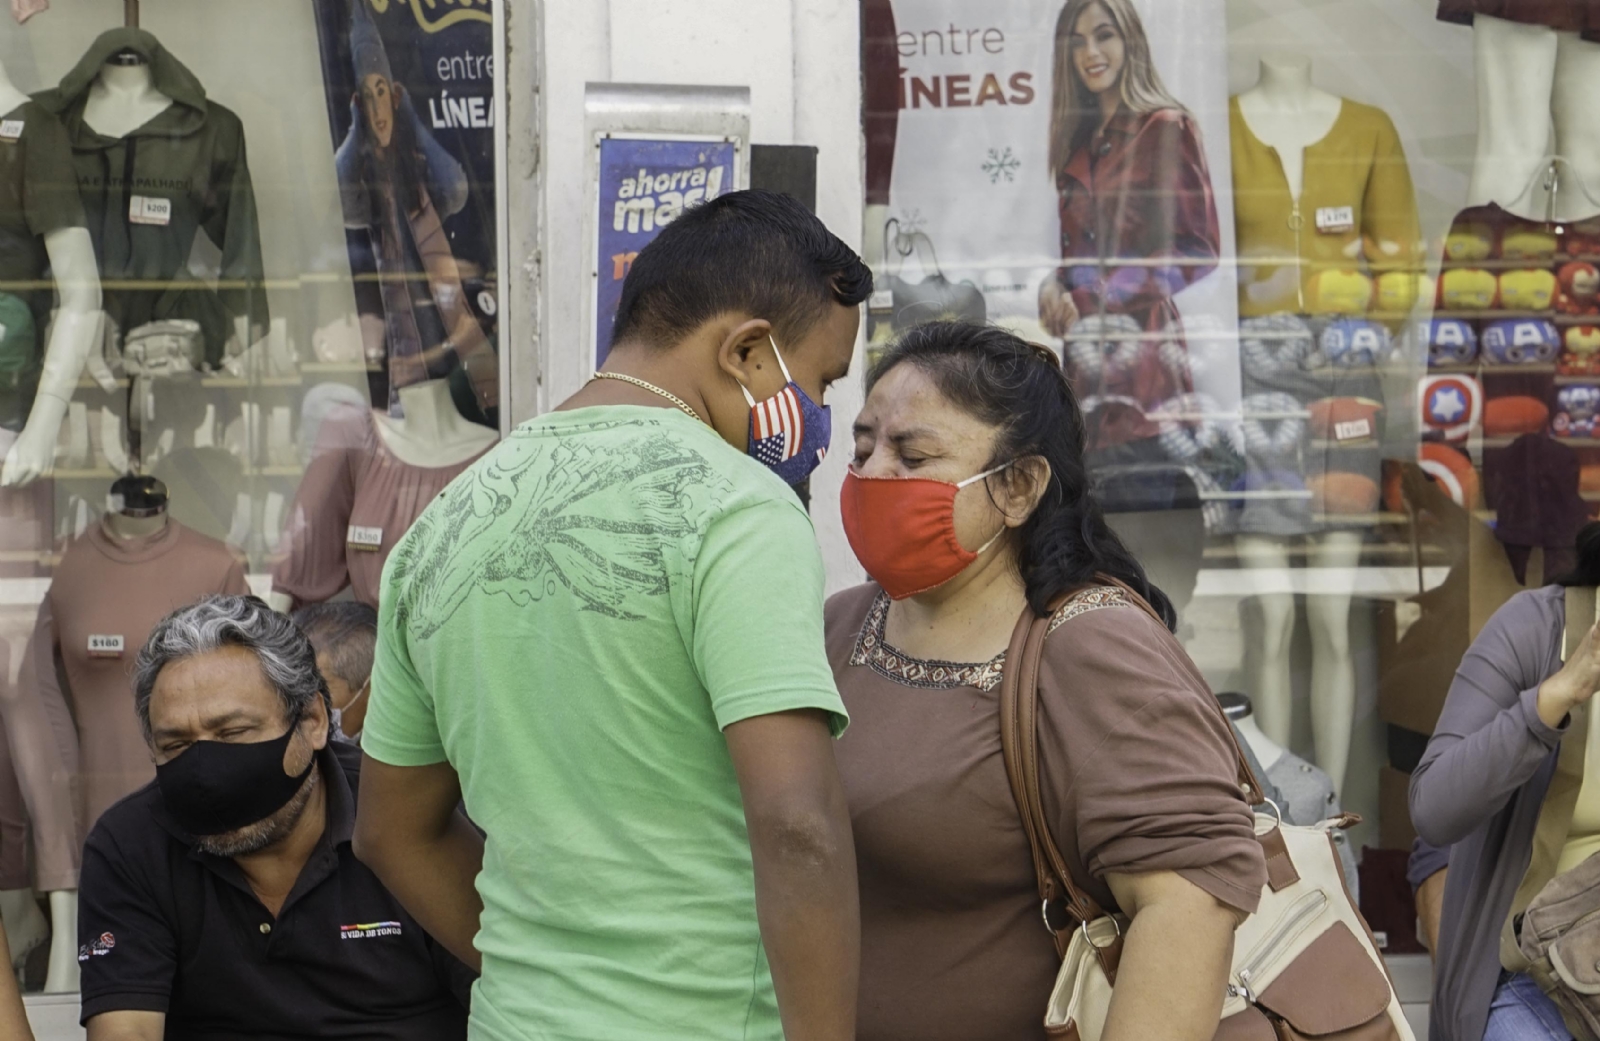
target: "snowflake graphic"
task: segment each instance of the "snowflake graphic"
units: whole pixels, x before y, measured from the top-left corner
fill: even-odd
[[[1020,162],[1008,145],[1002,151],[992,148],[988,149],[987,158],[981,168],[990,178],[992,184],[997,183],[1002,176],[1009,182],[1014,182],[1016,173],[1020,166]]]

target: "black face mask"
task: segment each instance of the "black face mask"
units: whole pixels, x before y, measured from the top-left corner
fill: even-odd
[[[283,766],[284,755],[298,726],[298,715],[283,736],[274,739],[251,743],[197,741],[173,759],[156,767],[158,784],[169,812],[180,826],[196,837],[233,831],[265,819],[288,803],[299,789],[315,762],[314,756],[299,776],[286,775]]]

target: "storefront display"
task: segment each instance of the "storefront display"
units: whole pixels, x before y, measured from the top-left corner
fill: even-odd
[[[382,0],[323,0],[302,6],[180,0],[95,3],[25,6],[0,47],[0,546],[0,713],[8,749],[0,796],[0,912],[25,945],[38,937],[32,894],[48,895],[54,934],[44,974],[35,958],[29,988],[74,989],[77,948],[73,912],[79,846],[101,811],[154,776],[127,680],[132,660],[158,617],[207,593],[260,593],[283,605],[351,594],[376,605],[383,558],[437,491],[499,439],[499,395],[494,7],[490,0],[451,3],[451,12]]]
[[[1346,807],[1365,816],[1354,844],[1370,846],[1375,908],[1410,906],[1393,863],[1413,837],[1404,793],[1465,646],[1509,595],[1571,566],[1573,536],[1600,502],[1600,188],[1585,101],[1599,62],[1586,5],[1442,1],[1422,11],[1376,3],[1171,5],[1152,0],[1062,0],[997,5],[947,0],[882,0],[862,6],[865,244],[881,280],[869,334],[875,343],[930,316],[979,317],[1009,325],[1060,353],[1088,416],[1092,474],[1116,527],[1158,579],[1179,582],[1180,633],[1216,689],[1248,692],[1254,738],[1300,758]],[[928,290],[906,294],[918,266]],[[1181,483],[1192,496],[1153,494]]]

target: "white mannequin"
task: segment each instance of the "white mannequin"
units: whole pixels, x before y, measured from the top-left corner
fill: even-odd
[[[33,889],[25,888],[0,891],[0,921],[4,922],[6,936],[14,966],[0,966],[0,971],[20,965],[31,948],[50,936],[49,922],[40,910]]]
[[[1256,137],[1276,151],[1292,196],[1298,200],[1303,186],[1304,150],[1322,140],[1332,130],[1343,108],[1343,99],[1317,88],[1311,83],[1311,60],[1305,56],[1290,54],[1273,54],[1260,59],[1258,84],[1238,95],[1241,114]]]
[[[1350,657],[1349,612],[1364,536],[1358,531],[1333,531],[1308,539],[1309,566],[1320,569],[1318,592],[1306,596],[1307,621],[1312,635],[1311,687],[1310,700],[1316,764],[1331,776],[1337,793],[1341,788],[1348,761],[1355,706],[1355,671]],[[1275,536],[1241,535],[1235,540],[1243,567],[1255,570],[1261,589],[1256,595],[1262,614],[1261,642],[1247,677],[1248,692],[1257,710],[1261,729],[1280,745],[1289,746],[1292,733],[1292,678],[1290,652],[1295,619],[1295,599],[1290,582],[1290,539]]]
[[[1288,752],[1285,748],[1268,737],[1258,726],[1251,711],[1243,715],[1230,718],[1251,749],[1263,770],[1268,771]]]
[[[102,67],[95,81],[90,87],[84,110],[84,120],[95,131],[105,137],[121,138],[147,123],[172,105],[172,99],[154,87],[150,67],[141,59],[135,64],[123,64],[114,58]]]
[[[405,416],[399,420],[375,409],[373,413],[376,429],[385,446],[404,463],[421,468],[438,468],[459,464],[481,453],[498,441],[497,432],[462,417],[452,401],[447,380],[435,379],[399,388],[398,396]],[[289,594],[273,591],[267,598],[269,606],[280,612],[288,612],[294,604]]]
[[[436,378],[400,388],[398,395],[405,418],[397,419],[382,412],[374,411],[376,428],[386,447],[405,463],[416,467],[435,468],[458,464],[484,451],[498,440],[498,433],[484,426],[466,420],[458,411],[451,397],[448,381]]]
[[[1355,676],[1349,653],[1349,609],[1353,587],[1363,536],[1357,531],[1337,531],[1309,537],[1310,566],[1336,570],[1321,577],[1334,579],[1335,590],[1307,596],[1307,617],[1313,640],[1311,705],[1316,762],[1341,790],[1347,764],[1354,716]],[[1304,152],[1330,133],[1342,110],[1343,100],[1312,85],[1310,58],[1282,53],[1261,58],[1259,83],[1238,96],[1240,112],[1253,134],[1277,153],[1291,195],[1298,201],[1304,184]],[[1260,600],[1263,618],[1262,642],[1248,681],[1248,693],[1259,715],[1260,730],[1281,746],[1289,745],[1292,731],[1290,647],[1295,619],[1295,600],[1289,584],[1290,538],[1264,535],[1240,535],[1236,541],[1242,565],[1262,569]],[[1400,252],[1401,244],[1380,240],[1377,248],[1392,255]]]
[[[51,469],[59,431],[86,360],[101,336],[100,284],[92,240],[87,228],[62,228],[43,236],[61,302],[46,347],[37,394],[22,432],[9,449],[0,468],[0,488],[26,485]],[[29,99],[14,86],[0,64],[0,112],[11,112]]]
[[[1304,151],[1331,133],[1343,109],[1343,99],[1312,85],[1312,59],[1303,55],[1280,53],[1261,57],[1257,84],[1237,96],[1242,116],[1253,134],[1276,152],[1292,197],[1298,202],[1304,185]],[[1401,251],[1401,244],[1387,240],[1378,240],[1377,248],[1392,257]]]
[[[1496,204],[1527,219],[1571,221],[1595,215],[1585,195],[1600,195],[1600,128],[1593,116],[1593,99],[1600,91],[1600,45],[1582,40],[1579,35],[1478,14],[1473,23],[1478,122],[1475,162],[1468,195],[1468,205]],[[1552,152],[1569,160],[1562,178],[1576,177],[1585,191],[1558,191],[1553,210],[1548,212],[1542,174]]]

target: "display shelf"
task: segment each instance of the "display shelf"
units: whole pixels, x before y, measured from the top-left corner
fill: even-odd
[[[101,468],[58,468],[49,476],[57,480],[72,481],[94,480],[98,481],[113,480],[123,475],[107,467]],[[302,477],[305,469],[298,465],[269,465],[247,468],[241,471],[242,476],[250,478],[273,478]]]
[[[1307,443],[1310,450],[1323,452],[1334,451],[1374,450],[1381,447],[1381,443],[1376,437],[1365,437],[1341,441],[1319,438],[1313,438]]]
[[[201,380],[202,387],[209,388],[237,389],[274,388],[302,387],[304,380],[300,375],[288,376],[237,377],[233,376],[203,376]]]
[[[302,372],[364,374],[370,372],[382,372],[384,367],[380,364],[373,364],[358,362],[307,362],[300,365]]]
[[[1556,437],[1552,435],[1549,439],[1573,448],[1591,448],[1600,447],[1600,438]],[[1496,449],[1508,447],[1521,437],[1529,435],[1524,434],[1514,436],[1486,437],[1481,440],[1481,446],[1485,449]]]
[[[331,363],[305,363],[300,366],[300,373],[295,375],[261,376],[238,376],[215,374],[199,374],[201,387],[219,389],[287,388],[304,386],[307,381],[304,376],[311,374],[322,376],[337,375],[364,376],[368,373],[382,371],[382,367],[363,364]],[[76,388],[80,390],[105,390],[100,384],[87,374],[77,380]],[[115,389],[127,389],[129,381],[125,376],[114,379]],[[155,377],[157,383],[169,380],[175,381],[189,378],[187,373],[181,377]]]

